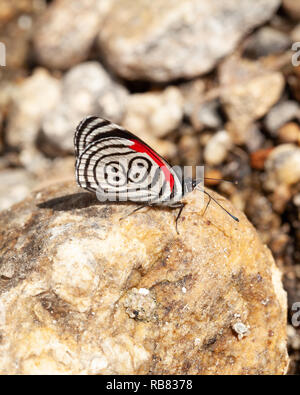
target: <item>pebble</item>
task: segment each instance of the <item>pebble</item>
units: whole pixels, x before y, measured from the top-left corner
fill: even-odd
[[[194,109],[191,115],[191,122],[196,130],[200,130],[204,128],[219,129],[222,125],[222,120],[221,116],[219,112],[220,108],[220,103],[216,100],[207,102],[197,106],[195,104]]]
[[[265,162],[268,157],[272,151],[274,149],[272,148],[267,148],[265,149],[261,149],[251,153],[250,159],[252,168],[258,170],[263,170],[264,168]]]
[[[299,109],[299,105],[296,101],[288,100],[287,101],[283,101],[275,105],[270,111],[267,115],[264,121],[266,127],[272,136],[277,136],[278,130],[280,127],[296,118],[299,118],[300,113]]]
[[[234,324],[232,328],[236,333],[238,335],[238,339],[241,340],[249,333],[249,326],[247,326],[241,322],[238,322]]]
[[[223,130],[218,132],[214,135],[210,139],[204,149],[204,158],[206,163],[210,165],[218,165],[222,163],[225,159],[229,151],[232,146],[232,141],[230,136],[227,131]]]
[[[282,143],[300,143],[300,129],[299,125],[295,122],[290,122],[286,124],[279,128],[278,133],[278,137]]]
[[[300,148],[292,144],[282,144],[273,149],[273,150],[268,157],[265,163],[265,169],[267,173],[267,181],[266,185],[269,189],[274,190],[278,188],[278,184],[282,184],[286,186],[289,186],[296,183],[300,181]]]
[[[268,26],[259,29],[257,32],[250,36],[249,40],[246,43],[244,50],[244,55],[250,58],[256,59],[261,57],[283,52],[288,49],[291,45],[291,41],[290,37],[286,34],[278,30]]]
[[[252,126],[255,121],[265,116],[272,107],[280,98],[285,85],[283,75],[279,72],[270,70],[263,68],[259,62],[242,59],[235,55],[224,61],[219,70],[220,81],[223,89],[221,91],[221,103],[228,117],[231,130],[234,130],[235,139],[235,143],[242,144],[248,139],[248,131]]]

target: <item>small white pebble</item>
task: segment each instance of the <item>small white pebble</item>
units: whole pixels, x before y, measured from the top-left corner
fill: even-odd
[[[150,291],[148,289],[144,288],[140,288],[138,292],[140,293],[138,294],[144,295],[148,295]]]
[[[32,24],[32,18],[28,15],[21,15],[18,19],[18,25],[21,29],[25,30],[29,30],[31,28]]]
[[[264,301],[263,299],[261,303],[265,306],[269,303],[270,299],[269,301],[269,298],[266,298]]]
[[[188,292],[187,291],[185,287],[182,287],[182,292],[184,293]]]
[[[222,163],[225,159],[232,145],[232,141],[230,136],[228,132],[223,130],[214,134],[210,139],[206,145],[204,149],[204,158],[206,162],[210,165],[218,165]]]
[[[199,338],[195,338],[194,343],[196,346],[199,345],[200,345],[201,341]]]
[[[238,322],[234,324],[232,328],[237,333],[238,337],[239,341],[240,340],[249,333],[249,328],[251,327],[247,326],[241,322]]]

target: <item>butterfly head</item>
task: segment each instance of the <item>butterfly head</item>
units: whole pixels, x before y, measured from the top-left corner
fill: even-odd
[[[183,179],[183,195],[185,195],[190,192],[194,190],[198,183],[196,180],[188,177],[187,177]]]

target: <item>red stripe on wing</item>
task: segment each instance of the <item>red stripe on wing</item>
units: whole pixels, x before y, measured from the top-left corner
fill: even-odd
[[[149,147],[136,140],[131,140],[134,144],[129,147],[137,152],[144,153],[145,153],[149,155],[157,164],[162,170],[165,176],[166,181],[169,183],[172,192],[174,185],[174,178],[173,176],[168,169],[159,156]]]

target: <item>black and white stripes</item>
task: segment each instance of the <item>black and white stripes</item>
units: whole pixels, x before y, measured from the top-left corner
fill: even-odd
[[[167,162],[156,153],[146,144],[131,133],[119,126],[108,121],[94,116],[90,116],[82,121],[77,128],[74,138],[74,142],[76,158],[76,179],[79,186],[97,194],[99,200],[120,201],[130,201],[147,204],[170,204],[181,199],[182,195],[182,184]]]

